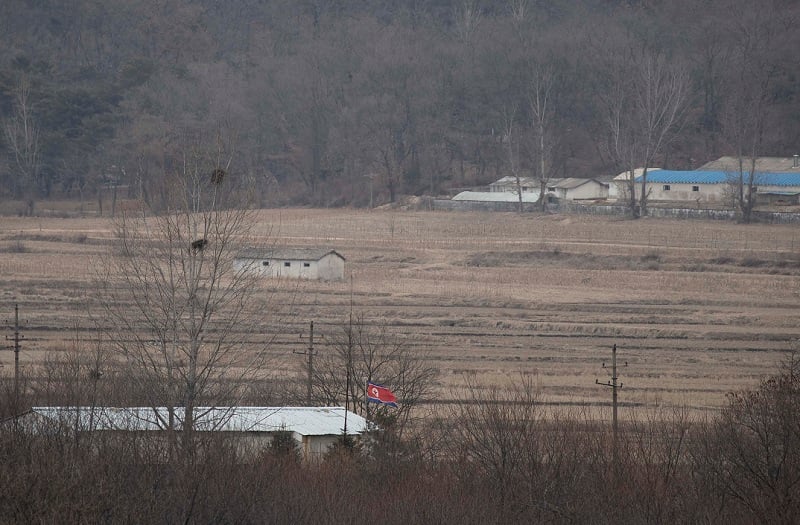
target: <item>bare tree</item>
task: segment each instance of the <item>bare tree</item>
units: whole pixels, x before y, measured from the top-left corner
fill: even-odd
[[[233,260],[238,249],[249,242],[254,216],[236,186],[237,176],[228,172],[232,162],[232,149],[219,140],[213,150],[196,139],[186,149],[182,159],[180,172],[175,174],[168,209],[160,215],[123,216],[117,220],[115,250],[102,275],[103,305],[105,317],[102,322],[135,387],[136,398],[152,407],[166,407],[166,412],[160,415],[159,425],[168,432],[171,448],[191,462],[197,450],[195,432],[196,422],[205,415],[198,412],[198,406],[230,406],[243,396],[247,380],[260,371],[263,358],[247,347],[247,334],[258,326],[253,310],[256,286],[252,271],[234,269]]]
[[[682,66],[673,64],[663,55],[645,53],[636,65],[634,81],[634,106],[638,116],[639,133],[643,136],[641,154],[642,170],[639,203],[640,215],[647,215],[647,203],[649,192],[647,185],[647,172],[672,138],[681,124],[682,117],[687,105],[689,90],[688,74]]]
[[[514,180],[515,188],[515,192],[518,198],[518,212],[523,212],[523,194],[524,190],[523,186],[520,162],[520,139],[516,137],[515,126],[517,111],[517,107],[513,105],[504,109],[503,114],[503,130],[502,141],[505,147],[509,169]]]
[[[455,21],[455,30],[457,39],[462,43],[469,46],[473,41],[482,19],[482,13],[477,0],[462,0],[461,3],[453,8],[453,17]]]
[[[630,50],[626,61],[610,65],[604,92],[599,94],[604,106],[607,130],[606,149],[618,168],[629,173],[628,187],[629,209],[633,217],[646,216],[649,191],[647,184],[647,174],[680,127],[689,97],[688,75],[682,65],[671,62],[662,54],[645,49],[641,51]],[[636,168],[641,168],[638,200],[636,196]]]
[[[749,223],[756,203],[758,180],[757,161],[764,148],[764,140],[774,86],[782,67],[775,55],[775,42],[789,31],[793,31],[796,14],[784,9],[776,2],[754,5],[733,0],[731,6],[740,16],[732,17],[729,23],[731,27],[730,33],[738,36],[732,42],[721,121],[723,133],[737,160],[730,177],[730,183],[736,207],[743,222]]]
[[[384,384],[394,392],[398,399],[398,409],[389,409],[394,413],[397,435],[401,437],[418,403],[429,395],[433,390],[438,370],[425,361],[422,355],[412,349],[406,341],[394,335],[383,326],[372,326],[362,317],[355,317],[344,324],[338,336],[331,336],[332,351],[321,353],[314,370],[313,385],[313,395],[317,401],[328,405],[348,403],[350,409],[374,419],[377,412],[388,410],[384,408],[371,408],[366,404],[365,392],[368,381]]]
[[[800,506],[797,496],[800,485],[800,396],[800,366],[794,354],[779,374],[762,381],[761,385],[755,390],[729,394],[728,404],[705,432],[699,435],[692,447],[693,469],[703,475],[713,493],[721,502],[742,512],[748,521],[768,523],[791,523],[796,521]]]
[[[556,90],[558,78],[554,67],[550,65],[534,64],[532,68],[532,77],[528,92],[528,96],[534,140],[533,154],[535,178],[539,179],[540,191],[539,200],[542,212],[546,209],[546,194],[548,184],[552,176],[557,145],[557,139],[555,127],[557,115],[556,110]]]
[[[472,378],[466,377],[465,397],[453,407],[451,415],[453,435],[451,441],[454,457],[476,465],[480,473],[490,480],[498,495],[499,512],[506,518],[510,513],[507,505],[526,490],[522,482],[540,459],[536,442],[538,431],[542,423],[542,415],[538,403],[538,391],[528,378],[521,378],[519,383],[506,389],[495,386],[484,388]]]
[[[3,129],[4,137],[13,158],[13,165],[17,174],[13,184],[13,191],[15,198],[27,197],[27,215],[33,215],[34,200],[38,189],[41,166],[41,155],[39,138],[40,132],[36,119],[31,94],[31,84],[27,77],[22,76],[14,93],[13,114],[4,122]]]

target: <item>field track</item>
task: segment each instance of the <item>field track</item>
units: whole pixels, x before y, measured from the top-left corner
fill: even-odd
[[[619,371],[624,387],[619,396],[624,404],[646,407],[687,405],[698,411],[714,410],[723,405],[728,391],[757,386],[760,379],[774,372],[800,342],[800,237],[796,226],[644,219],[637,221],[595,217],[529,214],[285,209],[259,211],[258,235],[280,245],[331,247],[346,256],[349,279],[337,283],[301,282],[265,283],[271,291],[264,324],[272,339],[269,349],[278,368],[295,370],[299,357],[291,353],[306,344],[299,336],[313,319],[321,336],[339,331],[352,309],[371,323],[385,326],[422,352],[441,369],[440,400],[456,399],[465,374],[473,374],[482,384],[507,384],[522,374],[533,378],[544,401],[554,405],[604,405],[611,395],[594,380],[606,381],[611,344],[618,344],[620,360],[629,364]],[[30,367],[50,352],[64,351],[77,338],[90,338],[93,270],[108,251],[111,223],[101,219],[29,219],[3,216],[0,223],[0,321],[12,319],[14,302],[19,303],[26,335],[21,359]],[[6,373],[13,368],[13,352],[0,355]],[[323,337],[318,349],[326,351]]]

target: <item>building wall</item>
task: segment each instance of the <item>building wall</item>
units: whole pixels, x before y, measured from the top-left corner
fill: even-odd
[[[334,254],[328,254],[318,261],[312,260],[265,259],[261,260],[243,259],[235,259],[234,264],[235,271],[250,271],[265,277],[282,277],[306,279],[339,280],[344,278],[344,260]]]
[[[316,270],[317,278],[324,280],[340,280],[344,279],[344,260],[336,254],[331,253],[326,255],[318,262]]]
[[[323,460],[325,455],[339,438],[339,436],[327,435],[323,435],[321,436],[302,436],[300,444],[303,457],[307,462],[318,462]]]
[[[565,198],[572,200],[591,199],[606,198],[608,195],[608,189],[604,186],[591,181],[575,188],[567,189],[566,192]]]
[[[668,184],[648,182],[648,187],[650,191],[649,200],[685,201],[690,202],[720,202],[724,200],[727,185],[723,184]],[[637,182],[637,193],[639,190],[640,186]]]

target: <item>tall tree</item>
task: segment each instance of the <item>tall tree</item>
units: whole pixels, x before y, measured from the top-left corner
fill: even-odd
[[[13,180],[13,193],[15,198],[27,198],[27,215],[33,214],[34,208],[34,202],[38,195],[39,191],[41,168],[40,130],[35,113],[30,80],[23,74],[19,80],[14,95],[12,115],[3,122],[3,133],[7,147],[12,158],[11,164],[17,176]]]
[[[794,32],[794,24],[799,13],[783,10],[781,2],[771,1],[757,6],[733,0],[730,8],[738,14],[728,20],[732,34],[737,35],[730,44],[732,49],[730,58],[721,120],[723,133],[737,161],[730,178],[736,206],[743,222],[750,222],[756,202],[758,181],[757,158],[764,154],[767,126],[771,121],[771,112],[775,97],[775,88],[783,69],[781,64],[782,54],[776,54],[776,43],[782,40],[789,32]]]
[[[117,219],[115,251],[102,276],[103,304],[110,339],[136,387],[134,396],[150,406],[166,408],[158,423],[167,433],[171,450],[188,465],[194,464],[198,450],[196,423],[204,415],[198,407],[230,406],[243,396],[248,378],[261,371],[261,352],[250,352],[245,343],[248,333],[258,326],[254,312],[255,286],[252,271],[234,269],[233,259],[236,253],[250,238],[253,216],[247,205],[246,188],[237,187],[242,175],[231,171],[233,152],[229,145],[218,142],[210,146],[199,138],[185,141],[179,170],[172,175],[167,209],[155,216],[142,213]],[[212,426],[225,423],[217,420]]]
[[[648,49],[632,42],[627,45],[627,52],[614,60],[607,71],[601,73],[605,78],[598,96],[602,99],[607,133],[605,143],[606,150],[619,171],[628,171],[628,204],[632,217],[646,216],[649,193],[647,174],[661,156],[681,125],[690,94],[688,74],[682,65],[671,60],[662,53]],[[640,167],[638,198],[635,177]]]

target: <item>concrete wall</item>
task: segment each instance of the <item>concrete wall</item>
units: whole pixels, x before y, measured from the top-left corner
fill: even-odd
[[[344,278],[344,260],[336,254],[328,254],[318,261],[312,260],[266,259],[261,260],[245,259],[235,259],[234,264],[234,270],[256,272],[259,276],[270,277],[281,277],[307,279],[340,280]]]
[[[332,253],[324,256],[321,260],[316,263],[316,278],[329,281],[332,280],[340,280],[344,279],[344,265],[345,261],[337,255]]]
[[[726,185],[712,184],[672,184],[654,183],[648,182],[647,185],[650,191],[649,200],[700,202],[722,202],[724,199],[724,193],[727,187]],[[637,193],[640,189],[640,184],[637,183]],[[665,186],[669,186],[669,190],[664,190]],[[693,191],[695,187],[698,191]]]
[[[599,184],[593,182],[589,182],[577,187],[565,190],[558,189],[559,193],[564,191],[565,193],[563,198],[570,200],[593,199],[605,199],[608,195],[608,188]]]

